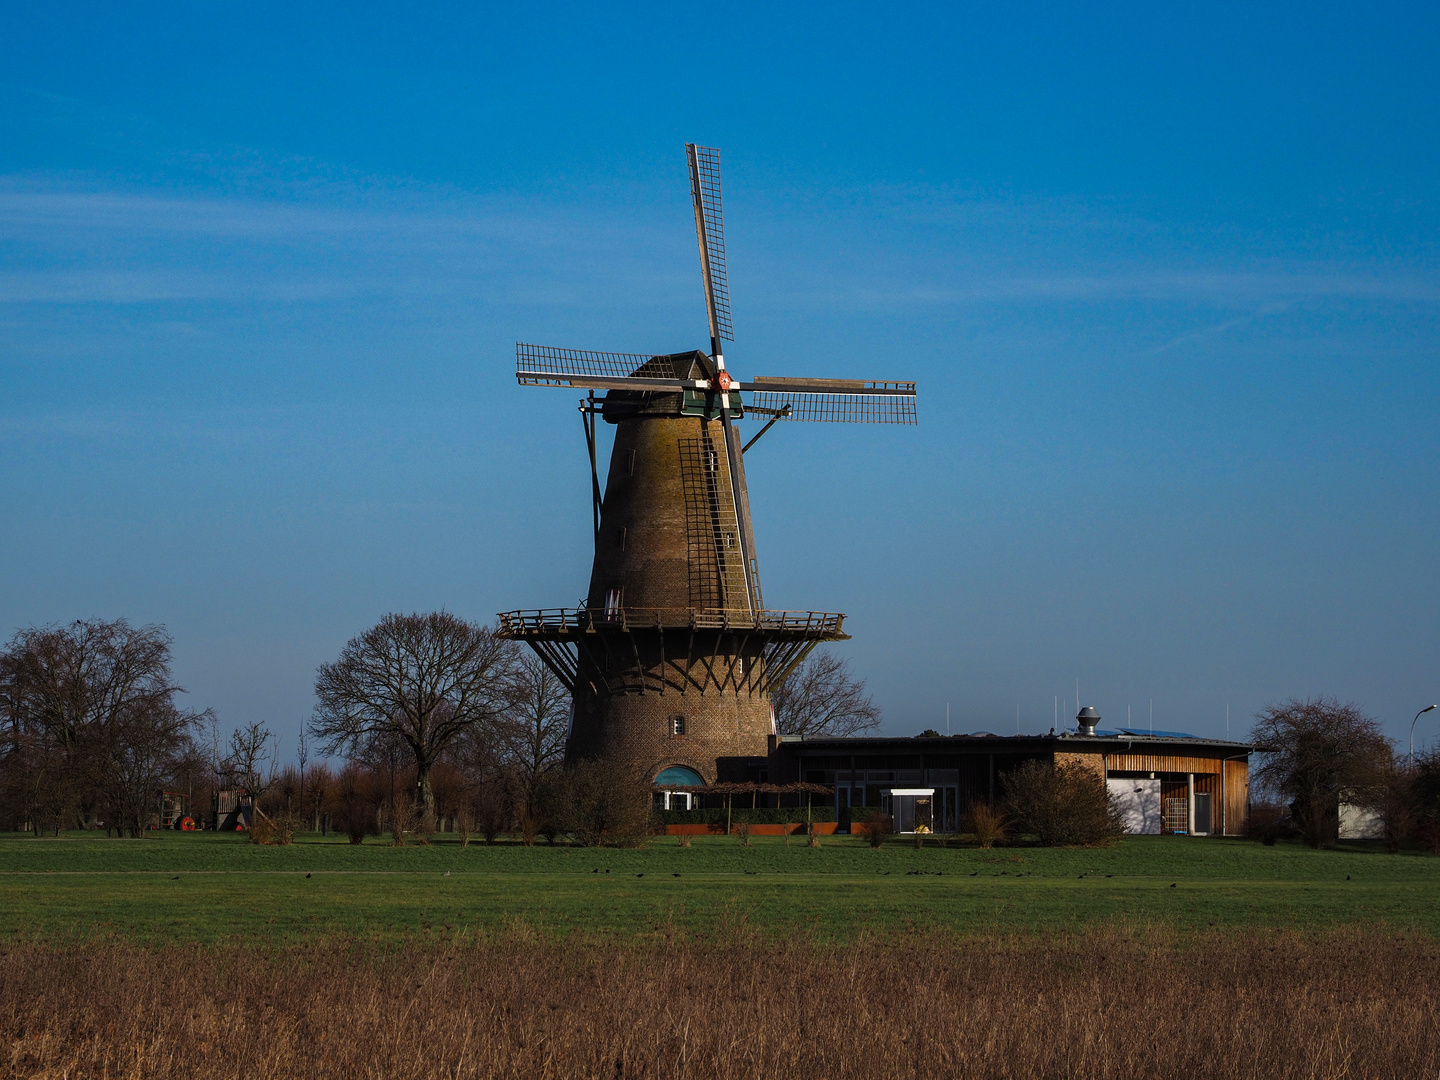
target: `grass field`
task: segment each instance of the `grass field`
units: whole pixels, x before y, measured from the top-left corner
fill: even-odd
[[[1440,858],[1354,847],[1324,852],[1227,840],[1131,838],[1109,849],[975,849],[833,839],[817,850],[776,838],[697,838],[688,849],[661,838],[638,850],[453,843],[404,848],[303,837],[287,848],[253,846],[236,836],[165,834],[129,841],[77,834],[58,838],[0,837],[0,1073],[39,1078],[215,1076],[344,1078],[713,1078],[878,1080],[911,1075],[1038,1080],[1385,1078],[1440,1075]]]
[[[340,941],[454,941],[517,928],[542,937],[725,938],[742,931],[780,940],[795,936],[834,943],[941,929],[957,935],[1064,931],[1095,926],[1201,931],[1216,928],[1324,930],[1356,925],[1440,937],[1440,858],[1353,846],[1319,853],[1297,845],[1267,847],[1247,841],[1164,837],[1131,838],[1107,849],[914,847],[902,839],[875,851],[859,840],[835,836],[817,850],[779,838],[755,838],[749,848],[733,838],[697,838],[688,849],[665,837],[633,850],[507,845],[462,847],[445,836],[426,848],[301,836],[291,847],[256,847],[233,835],[166,833],[129,841],[76,833],[58,838],[0,836],[0,932],[12,941],[106,940],[280,945]]]

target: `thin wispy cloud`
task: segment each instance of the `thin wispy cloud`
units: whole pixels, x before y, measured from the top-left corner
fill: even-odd
[[[31,178],[0,183],[0,250],[9,266],[0,271],[0,304],[139,304],[188,300],[310,303],[380,294],[481,297],[506,303],[688,303],[694,289],[684,228],[631,211],[598,206],[560,211],[534,201],[384,193],[358,205],[108,191],[44,190]],[[1144,300],[1246,303],[1329,298],[1429,304],[1440,302],[1440,280],[1435,275],[1299,265],[1257,270],[1166,265],[1162,250],[1152,265],[1080,270],[1062,264],[1089,260],[1083,239],[1105,233],[1102,220],[1091,214],[1076,230],[1062,227],[1053,207],[1000,204],[966,209],[962,223],[923,217],[925,249],[905,257],[906,223],[825,220],[830,236],[859,235],[841,255],[818,259],[802,232],[815,224],[780,223],[775,246],[748,268],[736,261],[740,290],[752,289],[759,306],[907,308],[986,304]],[[986,265],[986,252],[1003,249],[1006,234],[1032,236],[1042,223],[1052,233],[1056,250],[1043,252],[1044,269]],[[936,229],[954,229],[952,258]],[[969,236],[974,221],[983,221],[986,238]],[[750,222],[746,227],[759,234],[774,222]]]

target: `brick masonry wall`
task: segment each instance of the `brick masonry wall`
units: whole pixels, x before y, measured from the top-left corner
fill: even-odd
[[[1057,767],[1063,764],[1078,764],[1092,770],[1103,780],[1106,775],[1105,762],[1101,752],[1097,750],[1093,752],[1061,752],[1057,751],[1054,755],[1054,762]]]
[[[688,765],[708,781],[744,779],[747,760],[767,757],[771,707],[767,695],[733,687],[752,666],[764,642],[759,638],[669,631],[663,635],[644,630],[592,638],[588,656],[582,652],[581,667],[599,686],[614,685],[622,676],[645,693],[595,694],[583,688],[577,692],[577,711],[566,755],[572,759],[598,757],[623,760],[651,776],[671,765]],[[619,588],[624,608],[685,609],[700,606],[693,592],[680,443],[708,432],[723,455],[721,425],[691,417],[648,416],[619,422],[607,474],[600,530],[587,601],[594,608],[604,607],[607,589]],[[685,716],[685,735],[673,735],[671,722],[676,715]],[[737,672],[736,657],[742,649],[744,664]]]
[[[693,693],[685,695],[652,693],[611,696],[595,700],[584,714],[577,715],[570,747],[572,757],[603,757],[627,762],[650,778],[672,764],[691,767],[708,782],[746,779],[746,767],[752,759],[764,759],[768,753],[770,714],[768,697],[711,692],[703,696]],[[685,717],[685,735],[672,735],[672,721],[675,716]]]

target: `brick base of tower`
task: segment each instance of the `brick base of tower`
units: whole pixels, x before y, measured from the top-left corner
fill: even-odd
[[[770,702],[764,695],[711,694],[642,694],[578,698],[566,759],[599,758],[623,763],[650,779],[672,764],[693,768],[707,783],[747,780],[747,768],[768,755],[771,729]],[[676,718],[681,719],[681,733],[676,733]]]

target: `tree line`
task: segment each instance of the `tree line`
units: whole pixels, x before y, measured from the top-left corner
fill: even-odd
[[[1250,832],[1271,843],[1283,835],[1294,835],[1315,848],[1331,847],[1339,838],[1342,805],[1372,815],[1381,828],[1386,846],[1393,852],[1412,840],[1440,855],[1440,751],[1403,756],[1376,719],[1355,704],[1324,697],[1296,698],[1265,707],[1257,716],[1250,737],[1260,753],[1251,773],[1252,788],[1260,797],[1251,808]]]
[[[620,776],[598,762],[563,766],[572,702],[562,682],[532,653],[487,627],[443,612],[388,615],[346,644],[336,659],[318,667],[313,714],[301,734],[296,762],[281,767],[275,735],[260,721],[243,722],[222,739],[214,710],[187,710],[171,672],[171,639],[164,627],[95,620],[21,630],[0,653],[0,717],[6,736],[0,755],[0,827],[53,831],[78,827],[136,836],[155,823],[164,792],[186,794],[194,818],[208,817],[212,792],[245,790],[278,836],[323,818],[353,836],[388,827],[421,832],[445,821],[492,835],[498,821],[532,837],[556,829],[587,837],[624,829],[621,792],[648,812],[648,779]],[[821,651],[805,661],[774,694],[777,722],[784,734],[846,735],[877,728],[881,714],[845,661]]]

